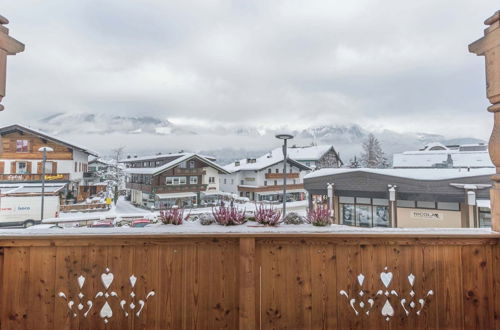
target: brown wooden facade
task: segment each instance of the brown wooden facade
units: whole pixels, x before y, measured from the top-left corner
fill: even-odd
[[[160,235],[142,236],[129,235],[89,236],[4,237],[0,242],[0,274],[2,286],[0,323],[2,329],[277,329],[500,329],[500,284],[496,275],[500,270],[500,236],[496,234],[433,234],[421,235],[396,233],[376,234],[303,234],[269,234]],[[131,276],[136,279],[131,286]],[[109,307],[102,312],[106,302]]]

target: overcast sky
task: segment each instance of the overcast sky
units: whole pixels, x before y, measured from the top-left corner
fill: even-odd
[[[408,1],[395,0],[307,1],[255,1],[79,0],[2,0],[1,14],[8,18],[12,36],[26,44],[25,52],[9,58],[6,109],[0,116],[2,122],[17,122],[35,125],[40,118],[59,112],[82,112],[127,115],[150,115],[182,124],[210,125],[214,124],[274,127],[284,124],[296,128],[327,124],[357,124],[370,129],[390,129],[401,132],[416,131],[487,139],[491,133],[492,117],[486,110],[484,60],[468,53],[467,46],[483,34],[483,21],[498,9],[498,2],[491,0],[430,0]]]

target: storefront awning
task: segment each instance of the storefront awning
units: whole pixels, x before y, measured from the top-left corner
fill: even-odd
[[[283,195],[283,190],[279,190],[279,191],[259,192],[256,192],[256,194],[261,196],[268,195]],[[287,194],[294,193],[305,193],[305,191],[301,189],[296,189],[294,190],[287,190]]]
[[[192,192],[186,192],[182,193],[160,194],[156,194],[156,197],[161,200],[166,199],[170,199],[187,198],[196,197],[197,195],[196,193]]]

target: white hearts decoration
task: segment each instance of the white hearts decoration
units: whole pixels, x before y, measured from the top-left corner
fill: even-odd
[[[365,278],[363,274],[359,274],[357,278],[358,280],[359,285],[362,286],[364,281],[364,277]]]
[[[391,282],[393,277],[393,273],[391,272],[381,272],[380,274],[380,278],[386,288],[388,288]]]
[[[105,273],[101,274],[101,279],[104,286],[106,290],[109,288],[112,283],[114,279],[114,277],[113,273]]]
[[[107,301],[106,301],[102,308],[101,309],[99,314],[101,318],[103,318],[105,323],[109,322],[108,321],[107,319],[112,317],[113,313],[111,308]]]
[[[410,284],[413,288],[414,285],[415,277],[411,272],[409,276],[408,274],[408,280]]]
[[[394,310],[392,306],[387,299],[382,309],[381,314],[386,317],[386,321],[388,321],[394,314]]]

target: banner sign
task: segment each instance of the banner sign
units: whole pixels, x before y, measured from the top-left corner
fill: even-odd
[[[442,213],[431,211],[426,211],[428,210],[424,211],[411,211],[410,214],[411,218],[415,219],[419,219],[438,220],[443,220],[443,218],[444,218]]]

